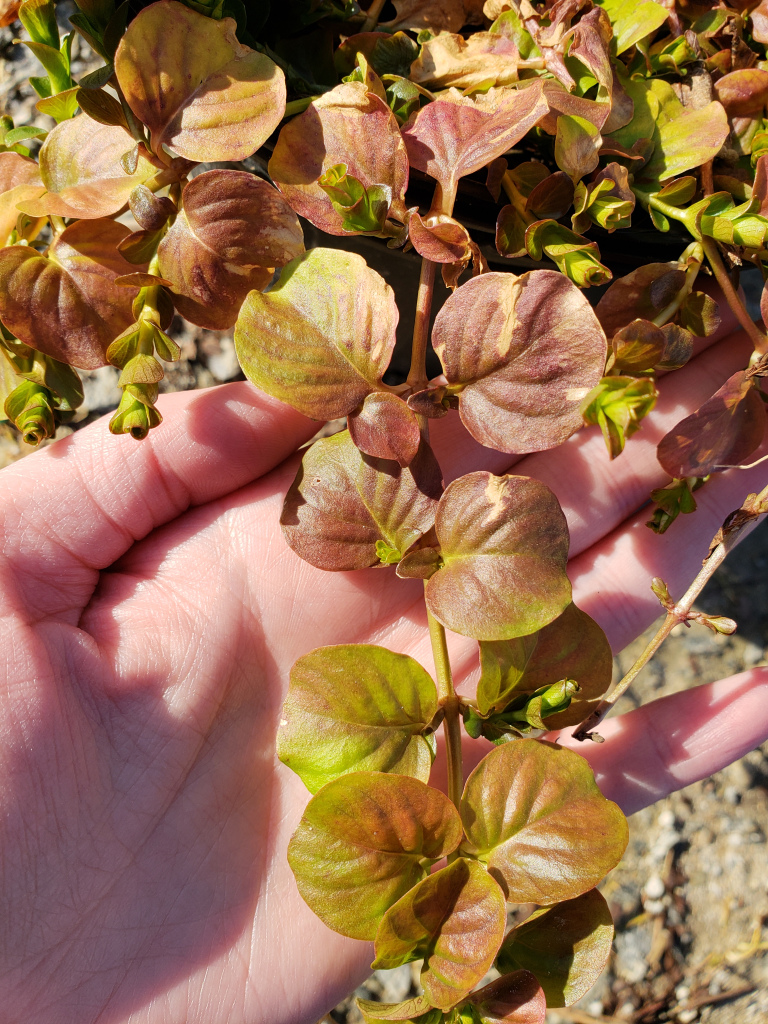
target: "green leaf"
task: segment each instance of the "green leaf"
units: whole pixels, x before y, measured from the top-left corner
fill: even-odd
[[[396,118],[402,126],[420,107],[421,94],[415,85],[405,78],[398,78],[394,81],[387,81],[386,90],[387,101]]]
[[[502,885],[509,901],[547,906],[580,895],[590,889],[619,862],[628,841],[627,821],[617,805],[601,796],[588,763],[576,753],[535,740],[521,740],[495,748],[469,776],[460,805],[467,839],[462,849],[479,857]]]
[[[643,419],[654,407],[658,394],[653,378],[638,378],[627,376],[610,376],[604,378],[596,388],[586,396],[582,405],[584,420],[589,425],[596,424],[600,426],[610,457],[615,459],[623,450],[627,439],[639,430]]]
[[[684,478],[672,480],[666,487],[653,490],[650,495],[651,500],[657,503],[658,507],[646,525],[656,533],[663,535],[680,514],[689,514],[697,510],[697,504],[692,492],[704,484],[706,478]]]
[[[143,8],[128,27],[115,53],[114,65],[117,80],[133,113],[150,131],[152,151],[159,152],[164,144],[180,156],[193,161],[237,161],[245,159],[263,144],[282,119],[285,107],[285,81],[283,73],[269,57],[237,42],[233,20],[214,21],[172,0]]]
[[[58,51],[60,43],[59,31],[56,19],[54,4],[51,0],[25,0],[19,9],[18,16],[33,41]]]
[[[35,446],[45,439],[55,436],[56,425],[51,393],[37,384],[24,380],[5,399],[4,408],[5,416],[13,422],[27,444]]]
[[[656,182],[674,177],[714,159],[729,135],[730,129],[726,113],[719,101],[713,101],[699,109],[682,106],[669,84],[656,78],[651,86],[660,101],[661,107],[654,131],[653,139],[655,146],[652,156],[638,176],[643,181]]]
[[[11,146],[20,141],[33,138],[43,138],[47,136],[48,132],[43,129],[33,126],[21,126],[11,130],[5,135],[4,142],[5,146]]]
[[[678,318],[681,327],[698,337],[707,337],[713,334],[719,326],[721,321],[718,313],[718,303],[709,295],[703,292],[694,291],[688,294],[680,308]],[[765,226],[768,227],[768,220]]]
[[[443,869],[430,875],[407,892],[383,917],[376,933],[374,969],[393,968],[417,959],[423,959],[420,981],[430,1005],[447,1010],[471,991],[486,974],[502,942],[506,923],[506,902],[499,885],[478,862],[459,858]]]
[[[433,615],[452,631],[481,640],[502,640],[533,633],[560,615],[571,599],[571,587],[565,572],[568,548],[568,532],[565,518],[555,496],[543,483],[523,476],[496,476],[486,472],[473,472],[451,483],[440,500],[434,525],[444,564],[426,583],[426,602]]]
[[[352,412],[370,392],[377,390],[392,355],[398,315],[392,290],[380,275],[369,268],[361,256],[341,251],[317,248],[295,259],[285,267],[277,284],[267,293],[251,292],[244,303],[235,330],[236,353],[247,377],[263,390],[309,416],[329,420]]]
[[[384,913],[427,874],[422,860],[436,861],[457,849],[462,834],[460,816],[446,796],[413,778],[370,772],[344,775],[325,786],[309,803],[288,848],[288,858],[302,898],[327,926],[351,938],[372,939]]]
[[[643,0],[639,3],[634,0],[597,0],[598,5],[603,8],[609,16],[613,27],[616,46],[616,54],[619,55],[661,27],[669,15],[667,8],[650,0]]]
[[[46,114],[56,120],[57,124],[68,121],[74,117],[78,108],[78,95],[79,89],[76,85],[53,95],[44,97],[37,101],[36,108],[42,113]]]
[[[293,665],[289,690],[283,708],[277,746],[279,759],[298,774],[312,794],[336,777],[354,771],[392,772],[428,781],[432,762],[432,751],[423,734],[437,712],[437,695],[435,685],[426,671],[412,658],[372,645],[341,645],[321,648],[302,657]]]
[[[380,564],[378,541],[386,543],[386,550],[403,554],[432,527],[441,487],[440,470],[429,447],[424,445],[407,468],[400,467],[397,462],[361,455],[346,430],[315,443],[305,454],[298,474],[286,497],[281,520],[286,541],[300,557],[318,567],[335,571],[357,569]]]
[[[559,1007],[572,1005],[589,991],[601,974],[610,954],[614,931],[611,913],[605,900],[598,890],[592,889],[579,896],[546,909],[538,909],[521,925],[513,929],[505,938],[496,962],[497,968],[504,973],[523,968],[535,975],[545,993],[548,1007]]]
[[[501,977],[473,993],[466,1008],[473,1010],[476,1015],[471,1018],[473,1024],[479,1020],[480,1024],[545,1024],[547,1003],[544,992],[535,976],[527,970],[519,970]],[[465,1024],[462,1017],[461,1024]]]
[[[392,194],[391,187],[384,185],[373,185],[367,188],[357,178],[348,174],[345,163],[330,167],[319,179],[318,184],[331,200],[335,210],[342,217],[342,226],[345,232],[380,232],[383,228],[391,204]]]
[[[666,338],[664,332],[650,321],[638,318],[614,334],[611,340],[611,352],[606,369],[632,374],[650,370],[662,360],[666,345]]]
[[[83,112],[98,123],[121,127],[128,133],[130,130],[122,106],[112,95],[99,88],[87,88],[79,87],[77,94],[77,100]]]
[[[526,230],[526,247],[529,255],[538,260],[545,254],[557,264],[561,272],[580,288],[606,284],[612,277],[610,270],[600,262],[600,254],[597,244],[574,232],[553,220],[549,219],[534,223]]]
[[[524,693],[531,693],[562,680],[574,679],[581,687],[567,710],[547,717],[546,728],[558,729],[577,724],[584,719],[610,685],[612,672],[612,653],[605,634],[596,622],[571,602],[561,615],[534,635],[509,641],[480,642],[481,674],[477,692],[478,708],[484,714],[491,710],[501,710],[512,697]]]
[[[53,94],[59,93],[69,89],[74,85],[69,72],[69,62],[66,55],[59,50],[58,46],[52,46],[37,42],[25,41],[24,45],[30,49],[46,70],[51,84],[51,90]]]
[[[431,1007],[428,999],[422,995],[396,1004],[379,1002],[357,998],[356,1003],[366,1023],[377,1021],[400,1022],[400,1024],[442,1024],[444,1019],[442,1011]]]
[[[606,341],[592,309],[580,290],[555,271],[533,271],[518,278],[509,273],[485,273],[467,282],[450,295],[435,319],[432,341],[450,385],[460,385],[459,408],[462,421],[478,442],[498,450],[523,454],[559,445],[581,425],[580,400],[599,380],[605,364]]]

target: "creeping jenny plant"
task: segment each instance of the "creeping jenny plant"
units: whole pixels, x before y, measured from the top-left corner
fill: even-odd
[[[662,438],[657,455],[671,482],[657,491],[649,525],[659,533],[696,506],[693,494],[714,473],[749,459],[764,439],[768,339],[747,314],[736,288],[738,269],[750,263],[768,277],[768,0],[754,6],[588,0],[429,0],[288,2],[247,6],[237,0],[164,0],[151,4],[79,0],[72,33],[62,40],[51,0],[10,4],[46,74],[30,79],[51,130],[3,119],[0,134],[0,384],[5,416],[35,445],[72,417],[84,395],[77,370],[115,364],[123,396],[109,428],[140,439],[162,422],[156,403],[164,362],[180,356],[168,330],[174,312],[205,329],[234,328],[237,355],[247,377],[266,392],[318,421],[347,417],[347,428],[310,446],[286,496],[281,519],[286,544],[312,565],[333,572],[375,567],[422,583],[437,678],[410,657],[372,645],[337,645],[308,652],[294,664],[277,742],[279,758],[303,779],[311,796],[287,854],[303,899],[331,929],[375,944],[374,967],[389,968],[420,959],[423,996],[393,1005],[360,1002],[366,1021],[534,1024],[587,992],[607,961],[612,933],[610,913],[596,885],[620,860],[628,838],[625,817],[601,794],[583,757],[537,737],[546,729],[574,726],[585,739],[676,623],[694,618],[723,633],[735,624],[692,611],[692,603],[737,533],[768,509],[767,491],[750,496],[717,536],[701,573],[678,603],[654,580],[667,619],[643,657],[607,699],[612,657],[603,631],[571,600],[566,519],[553,492],[532,477],[473,472],[448,484],[429,444],[430,420],[456,414],[479,444],[516,455],[551,449],[588,424],[599,424],[611,457],[618,456],[656,402],[656,374],[680,368],[719,323],[717,303],[699,282],[709,272],[754,344],[753,356],[703,406]],[[369,235],[422,257],[409,368],[405,381],[389,377],[400,314],[393,289],[359,254],[329,247],[305,248],[300,216],[331,236]],[[468,186],[499,199],[495,245],[520,273],[494,271],[457,209]],[[473,699],[454,692],[445,629],[478,640],[479,680]],[[602,253],[637,232],[653,232],[666,259],[639,263],[617,280]],[[79,82],[72,78],[71,50],[76,31],[104,62]],[[462,765],[462,729],[497,744],[466,779]],[[429,785],[438,729],[446,736],[448,794]],[[539,907],[524,923],[506,932],[508,903]],[[437,271],[451,293],[431,321]],[[420,206],[412,196],[426,186],[433,198]],[[430,345],[442,372],[426,372]],[[478,988],[492,965],[501,976]]]

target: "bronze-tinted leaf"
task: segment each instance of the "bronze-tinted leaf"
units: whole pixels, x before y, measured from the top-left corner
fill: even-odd
[[[718,79],[714,87],[717,98],[731,117],[759,116],[768,101],[768,71],[758,68],[743,68],[731,72]]]
[[[129,197],[129,207],[134,218],[142,229],[149,231],[157,231],[165,225],[169,217],[178,213],[175,205],[168,197],[159,197],[144,185],[139,185],[134,188]]]
[[[483,0],[393,0],[397,16],[390,25],[402,29],[408,28],[420,30],[424,28],[454,32],[469,24],[483,24]]]
[[[571,751],[536,740],[521,740],[507,743],[491,751],[469,777],[460,806],[469,852],[476,853],[501,883],[510,901],[546,906],[581,895],[593,886],[618,863],[628,842],[627,821],[618,806],[601,795],[587,761]]]
[[[116,77],[134,114],[149,128],[154,153],[164,145],[191,161],[239,161],[251,155],[269,136],[283,117],[285,106],[285,82],[283,73],[268,56],[240,44],[235,35],[234,19],[213,20],[174,0],[161,0],[141,10],[128,27],[116,51],[114,62]]]
[[[602,144],[602,138],[599,131],[589,120],[573,115],[562,115],[558,118],[555,142],[555,157],[558,167],[576,183],[584,176],[591,173],[597,167],[599,160],[599,151]]]
[[[248,290],[264,288],[271,278],[273,266],[281,266],[304,252],[303,236],[297,217],[276,189],[250,173],[230,170],[212,170],[196,177],[184,187],[183,208],[158,246],[159,272],[171,282],[174,300],[179,312],[194,323],[214,330],[232,326]]]
[[[685,283],[686,277],[682,264],[675,262],[663,263],[649,263],[612,283],[598,302],[595,311],[606,334],[610,337],[636,319],[652,320],[673,300]]]
[[[420,980],[425,994],[432,1006],[447,1010],[469,993],[486,974],[502,942],[506,921],[506,907],[504,895],[498,884],[478,862],[460,858],[451,864],[421,881],[386,912],[376,932],[374,969],[390,969],[423,957]]]
[[[442,1024],[444,1018],[441,1010],[432,1008],[429,1001],[425,996],[421,995],[403,1001],[399,1003],[383,1003],[371,1000],[357,999],[356,1002],[367,1024],[372,1021],[402,1022],[406,1024],[416,1021],[420,1024]]]
[[[421,860],[436,861],[455,850],[461,839],[461,822],[453,804],[441,793],[410,777],[367,772],[344,775],[329,783],[310,801],[288,848],[288,859],[304,901],[331,928],[352,938],[373,939],[382,914],[426,875]]]
[[[100,124],[83,113],[59,124],[50,132],[41,148],[39,156],[42,181],[47,192],[36,199],[29,199],[21,204],[22,211],[34,216],[54,215],[87,219],[99,219],[115,212],[125,205],[133,188],[153,176],[157,169],[145,158],[139,158],[135,173],[126,175],[119,160],[131,144],[131,138],[122,128]]]
[[[288,122],[282,129],[269,164],[269,173],[296,212],[305,217],[322,230],[335,235],[354,234],[342,228],[342,218],[317,180],[330,168],[341,164],[367,189],[377,185],[388,186],[392,191],[391,214],[401,221],[405,219],[404,195],[408,180],[408,158],[396,118],[386,103],[372,93],[360,82],[343,83],[314,101],[302,114]]]
[[[410,79],[432,90],[454,88],[471,91],[479,86],[504,86],[516,84],[519,78],[520,52],[514,42],[501,34],[478,31],[466,38],[459,34],[443,32],[423,42],[418,57],[411,70]]]
[[[338,775],[356,771],[392,772],[428,781],[433,757],[430,747],[423,734],[437,712],[437,692],[431,677],[413,658],[372,645],[355,644],[320,648],[300,658],[292,667],[288,694],[282,710],[282,719],[278,736],[278,757],[298,775],[313,794]]]
[[[611,340],[611,354],[609,358],[609,368],[615,371],[632,374],[649,370],[658,364],[662,358],[665,350],[665,336],[661,329],[648,320],[637,319],[619,330]]]
[[[318,567],[329,570],[353,570],[397,560],[423,534],[433,526],[441,484],[440,470],[430,449],[425,444],[408,468],[401,468],[396,462],[363,456],[354,445],[347,430],[315,443],[305,454],[297,476],[286,497],[281,520],[286,541],[300,557]]]
[[[572,181],[564,171],[557,171],[545,178],[534,187],[527,199],[526,208],[534,215],[535,219],[558,219],[564,216],[571,207],[574,197],[574,186]]]
[[[92,220],[73,223],[52,244],[46,257],[27,246],[13,246],[0,251],[0,316],[5,324],[22,342],[56,359],[84,369],[92,369],[106,364],[105,352],[112,340],[133,322],[132,304],[138,290],[116,286],[115,279],[136,270],[117,251],[117,244],[128,232],[127,227],[110,220]]]
[[[565,518],[555,496],[543,483],[523,476],[498,476],[485,472],[473,472],[451,483],[440,500],[434,524],[444,565],[426,584],[426,603],[436,618],[453,631],[482,640],[502,640],[533,633],[560,615],[571,599],[571,587],[565,572],[568,547],[568,532]]]
[[[472,279],[450,296],[436,318],[432,339],[449,384],[465,385],[458,398],[461,419],[477,441],[501,451],[524,453],[541,450],[560,444],[582,425],[579,401],[600,379],[605,363],[606,341],[589,303],[576,286],[556,271],[535,271],[519,276],[494,272]]]
[[[548,105],[548,111],[540,122],[540,127],[549,134],[555,135],[557,130],[557,123],[560,115],[575,116],[591,122],[597,130],[601,131],[609,116],[611,108],[610,103],[593,101],[571,93],[558,81],[554,79],[547,79],[544,83],[544,95]]]
[[[676,369],[682,367],[691,357],[693,353],[693,337],[690,332],[675,324],[665,324],[662,330],[665,341],[662,357],[657,364],[658,369]]]
[[[587,993],[600,976],[610,954],[614,930],[611,912],[604,898],[597,889],[590,889],[582,895],[549,908],[537,910],[523,923],[508,934],[499,953],[496,967],[504,972],[522,968],[534,974],[546,994],[547,1005],[553,1007],[571,1005]]]
[[[413,212],[408,220],[409,239],[416,251],[423,257],[433,262],[444,263],[452,263],[464,260],[468,257],[471,240],[469,234],[463,226],[452,218],[443,215],[438,218],[430,218],[428,224],[417,212]]]
[[[518,970],[513,973],[504,975],[472,994],[470,1000],[479,1015],[482,1024],[545,1024],[547,1004],[545,994],[535,976],[527,970]]]
[[[411,165],[439,181],[445,198],[443,212],[449,212],[459,179],[482,168],[507,151],[536,125],[548,110],[540,82],[518,91],[493,90],[472,100],[454,91],[422,108],[402,129]]]
[[[377,389],[388,366],[394,346],[398,313],[391,287],[356,254],[317,247],[286,265],[277,284],[267,293],[252,292],[243,305],[235,331],[236,354],[248,378],[260,388],[309,416],[321,419],[332,419],[353,412],[368,394]]]
[[[525,238],[527,229],[533,221],[533,217],[511,204],[507,204],[500,210],[497,221],[495,239],[496,248],[500,255],[510,258],[525,256],[526,252]]]
[[[30,198],[39,196],[43,189],[37,162],[12,152],[0,153],[0,246],[4,245],[10,234],[15,229],[20,212],[17,207],[18,203]]]
[[[610,685],[612,672],[612,653],[605,634],[596,622],[571,602],[559,617],[532,636],[525,636],[507,641],[481,642],[481,678],[478,686],[477,697],[479,710],[484,714],[493,709],[500,709],[514,696],[535,691],[565,679],[574,679],[580,687],[569,708],[546,718],[546,728],[559,729],[581,722]]]
[[[355,446],[363,453],[383,459],[394,460],[402,466],[408,466],[418,451],[421,439],[420,429],[415,415],[403,400],[394,394],[386,392],[375,392],[366,396],[361,409],[348,417],[348,428]]]
[[[660,464],[673,477],[703,477],[723,467],[737,465],[760,446],[765,432],[766,408],[752,380],[741,370],[730,377],[722,387],[702,406],[675,426],[660,442],[657,453]]]

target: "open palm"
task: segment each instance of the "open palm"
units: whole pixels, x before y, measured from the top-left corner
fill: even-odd
[[[144,443],[109,436],[103,421],[2,472],[0,743],[3,914],[0,926],[0,1017],[9,1024],[311,1024],[365,975],[371,947],[331,933],[301,902],[286,863],[286,845],[309,796],[300,781],[275,760],[274,739],[291,664],[310,649],[329,643],[377,642],[431,665],[419,582],[397,580],[391,568],[330,575],[301,562],[284,544],[277,524],[281,500],[297,466],[295,452],[317,426],[243,383],[164,399],[165,424]],[[609,467],[601,437],[585,430],[556,451],[528,457],[514,471],[540,477],[555,490],[569,518],[575,600],[601,623],[618,650],[659,614],[648,581],[661,574],[675,595],[689,582],[722,518],[763,482],[765,467],[719,477],[701,492],[700,512],[659,539],[646,530],[640,504],[664,479],[653,454],[658,437],[745,363],[749,350],[737,336],[719,341],[674,377],[678,398],[664,398],[620,461]],[[674,698],[603,725],[607,743],[578,748],[593,761],[603,791],[630,812],[728,763],[768,735],[768,672],[759,669],[705,689],[695,708]],[[478,467],[504,473],[515,460],[474,444],[452,415],[433,427],[434,446],[448,479]],[[450,637],[459,688],[475,668],[476,643]]]

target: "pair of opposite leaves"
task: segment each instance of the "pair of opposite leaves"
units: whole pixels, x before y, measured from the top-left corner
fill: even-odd
[[[469,994],[498,956],[504,937],[507,901],[549,906],[584,895],[618,862],[627,844],[627,821],[617,806],[603,797],[586,762],[576,754],[535,740],[521,740],[495,748],[468,778],[459,810],[440,792],[408,776],[371,772],[350,773],[327,784],[312,798],[290,843],[288,857],[303,899],[328,926],[350,937],[376,940],[376,967],[392,967],[425,956],[422,981],[430,1005],[447,1010]],[[458,859],[431,875],[428,868],[457,851]]]

